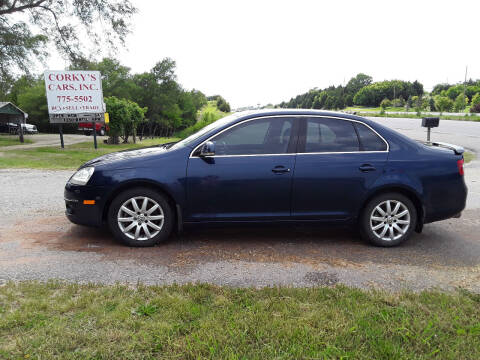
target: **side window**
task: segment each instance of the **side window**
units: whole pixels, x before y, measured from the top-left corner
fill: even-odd
[[[362,151],[386,151],[387,147],[386,143],[374,132],[366,126],[357,122],[355,126],[356,126],[360,140]]]
[[[359,151],[359,142],[352,122],[343,120],[324,118],[308,118],[307,121],[305,145],[305,152],[344,152]]]
[[[289,118],[268,118],[266,119],[252,120],[233,127],[226,131],[211,139],[215,144],[215,151],[216,155],[244,155],[267,154],[277,154],[286,153],[290,139],[293,119]]]

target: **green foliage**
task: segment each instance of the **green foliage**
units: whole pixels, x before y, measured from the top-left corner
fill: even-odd
[[[434,98],[435,106],[437,110],[441,113],[450,111],[452,109],[454,104],[452,100],[448,97],[440,95],[436,95]]]
[[[397,97],[407,98],[411,96],[418,96],[423,94],[423,86],[417,81],[413,83],[399,80],[376,82],[362,88],[356,93],[353,99],[354,104],[366,106],[379,106],[380,102],[385,98],[390,99]]]
[[[136,103],[126,99],[122,99],[113,96],[105,98],[106,109],[109,114],[110,119],[109,130],[109,135],[113,137],[120,136],[123,138],[124,142],[127,142],[130,135],[134,134],[139,123],[144,120],[144,115],[147,111],[147,108],[142,108]]]
[[[382,100],[380,104],[380,107],[384,110],[388,107],[392,106],[392,102],[388,99],[386,98]]]
[[[468,102],[468,98],[462,93],[460,93],[456,98],[454,102],[454,111],[456,112],[460,112],[465,110],[465,106],[466,107]]]
[[[457,86],[453,86],[446,90],[445,95],[449,97],[451,100],[455,100],[458,96],[459,94],[463,94],[464,86],[462,85],[455,85]]]
[[[214,101],[209,101],[207,105],[199,111],[199,120],[195,124],[187,127],[175,135],[180,138],[184,138],[189,136],[198,131],[204,127],[217,120],[224,117],[229,114],[221,111],[217,108],[217,100],[212,100]]]
[[[471,104],[474,105],[479,104],[480,102],[480,92],[476,94],[472,97],[472,100]]]
[[[219,95],[212,95],[214,96],[210,96],[206,99],[209,101],[216,101],[216,105],[219,110],[223,112],[230,112],[231,110],[229,103],[221,96]]]
[[[371,84],[373,80],[371,76],[362,73],[358,73],[355,77],[351,78],[347,84],[345,89],[348,94],[352,96],[352,100],[353,100],[353,96],[362,88]],[[350,103],[349,106],[351,105]]]
[[[346,106],[352,105],[355,92],[371,83],[372,79],[370,76],[361,73],[349,80],[346,86],[333,86],[323,89],[314,88],[306,93],[298,95],[287,102],[282,102],[277,106],[281,108],[303,108],[308,109],[312,108],[317,109],[342,109]]]
[[[404,107],[406,103],[403,97],[399,96],[401,97],[392,100],[392,105],[390,106],[397,107]]]
[[[442,91],[445,91],[449,89],[452,85],[446,83],[443,83],[435,85],[431,93],[432,96],[439,95],[440,95]]]
[[[48,109],[44,81],[39,79],[31,82],[26,86],[19,89],[18,93],[12,95],[12,101],[16,96],[16,105],[29,115],[28,122],[37,126],[37,127],[40,132],[44,132],[50,130],[51,128],[49,121]],[[24,79],[20,78],[20,82],[23,83]]]

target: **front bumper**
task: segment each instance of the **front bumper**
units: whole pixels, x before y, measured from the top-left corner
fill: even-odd
[[[103,211],[105,204],[105,193],[103,187],[84,186],[80,186],[67,183],[64,192],[64,198],[66,206],[66,211],[65,213],[68,219],[73,223],[81,225],[100,227],[103,222]],[[91,205],[84,204],[84,200],[95,201],[95,204]]]

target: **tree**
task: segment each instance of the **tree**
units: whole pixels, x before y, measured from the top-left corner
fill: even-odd
[[[136,103],[126,99],[122,99],[112,96],[105,98],[106,109],[110,117],[109,132],[109,136],[113,138],[114,143],[119,142],[114,139],[122,136],[123,142],[128,143],[128,137],[132,134],[135,142],[136,129],[139,123],[144,119],[144,115],[148,109],[142,108]]]
[[[435,107],[441,112],[439,113],[447,112],[451,110],[453,106],[453,101],[448,97],[440,95],[436,95],[434,98],[435,103]]]
[[[86,58],[87,47],[82,38],[88,38],[88,48],[98,52],[104,48],[113,50],[118,43],[123,44],[126,36],[129,32],[129,20],[136,11],[135,7],[127,0],[0,0],[0,82],[4,81],[17,69],[27,74],[33,59],[43,60],[47,55],[46,49],[48,44],[54,45],[60,54],[74,63]],[[102,26],[95,26],[95,22],[101,23]],[[28,21],[23,20],[28,17]]]
[[[361,73],[359,73],[354,77],[350,79],[346,86],[346,91],[347,93],[352,95],[353,96],[362,88],[366,86],[371,84],[373,80],[371,76]]]
[[[386,98],[381,101],[380,106],[382,108],[383,112],[386,108],[391,106],[391,101],[388,99]]]
[[[462,93],[456,97],[456,98],[454,102],[454,111],[459,112],[463,111],[465,108],[468,102],[468,98]]]
[[[45,85],[43,80],[38,79],[29,84],[30,86],[23,88],[16,98],[16,104],[24,111],[29,114],[28,122],[37,126],[39,131],[43,132],[49,130],[50,128],[48,113],[48,109],[45,90]]]
[[[354,104],[368,106],[379,106],[380,102],[385,98],[392,99],[395,97],[400,97],[407,98],[410,96],[419,96],[423,94],[423,85],[417,82],[413,83],[399,80],[393,80],[389,81],[385,81],[373,83],[362,88],[356,93],[353,99]]]
[[[227,113],[231,111],[231,109],[229,103],[222,97],[220,95],[217,101],[217,107],[219,110],[223,112],[227,112]]]
[[[462,85],[455,85],[446,90],[446,96],[448,96],[451,100],[455,100],[458,96],[458,95],[463,94],[464,88],[464,86]]]
[[[472,99],[470,110],[471,113],[480,113],[480,93],[477,93]]]

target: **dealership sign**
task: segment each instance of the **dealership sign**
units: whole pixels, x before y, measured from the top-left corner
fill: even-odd
[[[101,76],[99,71],[44,71],[45,82],[49,114],[51,123],[71,123],[87,121],[104,121],[105,106],[103,100]]]

